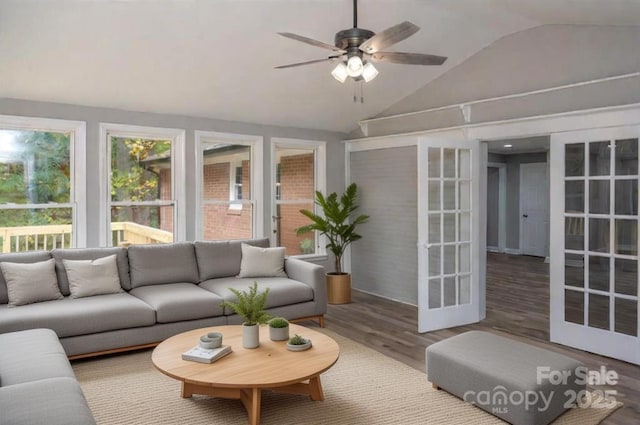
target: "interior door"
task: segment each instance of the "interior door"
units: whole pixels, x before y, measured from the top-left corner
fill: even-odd
[[[546,163],[523,163],[520,167],[520,254],[544,257],[548,256],[548,241],[549,229],[548,224],[549,202],[549,190]]]
[[[554,134],[551,138],[551,211],[551,295],[550,299],[551,341],[630,362],[640,365],[640,349],[638,303],[639,286],[638,269],[639,208],[638,199],[638,145],[640,127],[633,126]]]
[[[420,138],[418,148],[419,165],[418,170],[419,193],[418,206],[418,252],[419,274],[418,296],[419,306],[419,333],[477,322],[484,317],[484,270],[486,259],[484,243],[487,222],[480,219],[484,208],[479,201],[480,188],[486,183],[486,158],[481,159],[479,141],[460,141],[429,138]]]

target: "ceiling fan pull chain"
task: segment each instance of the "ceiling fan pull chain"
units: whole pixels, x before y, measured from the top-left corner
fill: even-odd
[[[357,85],[356,87],[357,82],[354,81],[353,84],[353,102],[356,103],[357,103]]]
[[[362,105],[364,102],[364,97],[363,93],[364,89],[364,85],[363,85],[362,81],[359,82],[360,86],[360,100]]]

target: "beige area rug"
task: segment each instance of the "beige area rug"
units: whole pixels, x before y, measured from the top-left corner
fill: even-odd
[[[325,401],[313,402],[306,396],[265,392],[262,401],[262,425],[308,424],[328,425],[343,424],[439,424],[504,424],[501,420],[443,391],[434,390],[423,373],[330,331],[322,329],[339,343],[342,351],[338,362],[322,376]],[[247,424],[247,415],[240,401],[197,396],[187,399],[180,398],[180,383],[158,372],[151,363],[151,350],[76,362],[73,366],[95,418],[100,425],[115,424],[217,424]],[[599,423],[617,407],[607,409],[573,409],[559,418],[555,425],[590,425]]]

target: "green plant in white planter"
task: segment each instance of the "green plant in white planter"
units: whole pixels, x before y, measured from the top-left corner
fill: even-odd
[[[269,291],[269,287],[263,292],[258,292],[258,285],[255,281],[248,291],[241,291],[235,288],[228,288],[237,298],[237,302],[227,301],[220,304],[223,308],[229,308],[244,319],[243,326],[243,348],[255,348],[259,346],[259,325],[267,323],[271,318],[264,309]]]
[[[273,341],[284,341],[289,339],[289,322],[285,319],[281,317],[277,317],[269,320],[270,339]]]

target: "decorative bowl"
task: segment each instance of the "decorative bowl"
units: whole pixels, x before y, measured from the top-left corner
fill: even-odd
[[[211,332],[201,336],[199,344],[202,348],[208,349],[212,349],[219,348],[222,344],[222,334],[218,332]]]
[[[306,344],[298,345],[293,345],[289,343],[286,344],[287,349],[290,351],[304,351],[312,347],[312,342],[310,339],[306,339]]]

